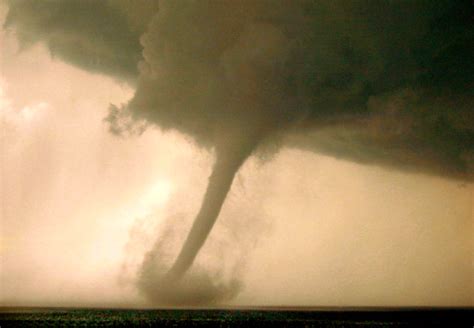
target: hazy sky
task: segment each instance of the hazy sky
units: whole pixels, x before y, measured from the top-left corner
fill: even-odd
[[[21,50],[14,29],[0,32],[0,47],[1,183],[1,262],[0,301],[2,305],[112,305],[149,306],[136,287],[137,274],[146,252],[156,249],[156,238],[162,241],[159,255],[169,262],[178,252],[201,202],[214,157],[177,132],[163,132],[149,127],[142,136],[118,137],[110,133],[105,119],[110,103],[120,106],[134,97],[135,89],[125,82],[76,68],[52,56],[42,42]],[[474,251],[473,184],[421,174],[411,174],[374,166],[356,164],[302,150],[284,148],[265,162],[251,157],[238,172],[220,216],[196,263],[223,280],[237,278],[242,287],[230,304],[247,305],[474,305]],[[0,6],[0,21],[4,20],[6,7]]]

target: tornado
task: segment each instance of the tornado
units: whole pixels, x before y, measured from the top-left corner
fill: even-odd
[[[216,221],[223,205],[232,185],[235,176],[239,169],[245,161],[252,153],[264,137],[265,133],[265,129],[255,120],[252,124],[248,124],[246,129],[242,129],[240,124],[220,128],[218,133],[222,136],[221,140],[217,143],[215,150],[215,161],[201,205],[185,241],[174,263],[166,274],[165,278],[172,281],[178,281],[188,270],[192,266],[193,262],[204,244]],[[233,104],[236,106],[242,106],[245,104]],[[253,106],[250,108],[255,108],[259,106]]]
[[[463,180],[474,180],[474,98],[472,92],[474,84],[472,6],[470,1],[402,1],[218,0],[183,1],[165,0],[108,1],[62,1],[6,0],[9,8],[4,27],[15,30],[23,48],[41,41],[57,58],[91,72],[110,75],[133,86],[135,93],[126,104],[111,104],[107,118],[112,133],[133,132],[135,123],[185,135],[199,147],[214,151],[216,158],[201,207],[178,257],[166,275],[185,286],[185,274],[192,265],[218,217],[235,175],[246,158],[258,151],[263,141],[277,149],[283,146],[302,149],[354,162]],[[145,284],[147,290],[153,289],[153,284]]]
[[[210,232],[218,217],[227,195],[230,189],[236,173],[246,158],[247,153],[240,153],[236,154],[227,154],[227,156],[218,155],[209,179],[207,188],[199,211],[194,221],[190,231],[176,260],[167,274],[168,277],[176,280],[183,276],[192,264],[198,253],[204,244]]]

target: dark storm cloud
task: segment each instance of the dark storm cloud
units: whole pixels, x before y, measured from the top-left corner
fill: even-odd
[[[169,274],[179,278],[187,271],[215,222],[237,169],[263,143],[278,139],[290,145],[357,161],[468,179],[472,178],[474,150],[473,81],[473,51],[472,4],[468,1],[298,1],[294,0],[162,1],[156,14],[151,14],[157,7],[154,2],[141,1],[136,8],[128,2],[70,1],[30,1],[11,1],[6,25],[15,27],[20,38],[25,42],[44,40],[55,54],[72,63],[88,69],[120,76],[138,76],[135,95],[127,105],[112,106],[108,119],[116,131],[130,127],[130,119],[155,124],[164,129],[175,129],[192,137],[200,145],[215,150],[216,161],[200,211],[182,250]]]
[[[109,118],[118,130],[129,128],[130,123],[119,126],[126,114],[158,125],[165,129],[177,129],[193,137],[201,145],[224,148],[245,135],[256,140],[287,131],[288,127],[297,132],[287,144],[359,161],[465,178],[472,173],[473,101],[473,43],[472,10],[468,1],[162,1],[158,10],[158,1],[60,1],[10,0],[6,26],[13,28],[24,45],[43,40],[57,57],[84,68],[128,79],[140,78],[135,96],[125,108],[112,107]],[[252,149],[260,142],[249,142]]]
[[[157,3],[150,1],[134,1],[126,0],[104,1],[85,0],[75,1],[51,0],[6,0],[9,8],[4,27],[8,29],[14,29],[23,49],[39,41],[44,42],[50,50],[51,54],[79,67],[94,72],[99,72],[132,82],[138,75],[137,63],[141,58],[142,49],[139,41],[140,35],[146,30],[146,24],[157,10]]]
[[[141,79],[134,98],[125,108],[135,117],[156,123],[162,127],[176,129],[194,137],[199,144],[229,149],[246,138],[253,148],[263,139],[271,139],[271,135],[294,129],[305,136],[288,141],[293,145],[329,153],[339,157],[450,176],[465,177],[472,173],[473,103],[472,30],[468,2],[441,2],[291,1],[200,1],[196,2],[164,2],[142,39],[144,59],[141,66]],[[341,141],[340,131],[353,132],[347,147],[319,146],[320,140],[312,137],[324,127],[336,127],[328,132],[327,140]],[[351,145],[358,144],[358,153],[351,152]]]

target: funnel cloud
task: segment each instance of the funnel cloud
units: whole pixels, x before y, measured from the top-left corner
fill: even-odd
[[[37,42],[46,42],[52,54],[70,63],[90,71],[111,75],[134,86],[135,94],[127,104],[111,105],[107,120],[116,134],[133,127],[133,122],[180,132],[190,137],[196,144],[214,152],[215,163],[202,204],[182,249],[169,271],[159,268],[155,287],[172,285],[178,296],[180,290],[189,292],[190,299],[205,297],[198,287],[213,283],[198,276],[185,277],[218,217],[236,173],[247,158],[267,144],[301,148],[358,162],[470,181],[474,173],[473,50],[472,6],[470,1],[276,1],[272,0],[252,1],[86,1],[82,2],[17,0],[11,1],[5,27],[13,28],[24,46]],[[206,302],[234,292],[215,287]],[[183,297],[171,300],[173,292],[168,294],[171,302],[182,302]]]

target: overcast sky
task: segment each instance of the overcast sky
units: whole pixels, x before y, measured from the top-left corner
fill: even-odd
[[[136,288],[137,273],[144,257],[158,238],[166,239],[163,258],[178,251],[203,196],[214,157],[177,132],[163,132],[151,127],[140,136],[118,137],[110,133],[105,119],[110,104],[121,105],[134,97],[134,87],[107,76],[82,70],[54,58],[42,42],[21,50],[14,29],[0,34],[0,51],[1,183],[1,258],[0,305],[93,305],[150,306]],[[474,305],[474,267],[473,184],[424,174],[406,173],[381,167],[357,164],[307,151],[285,148],[265,161],[251,157],[239,171],[214,229],[197,259],[198,264],[219,275],[237,276],[243,288],[229,304],[238,305]],[[4,20],[7,6],[1,5],[0,21]]]

